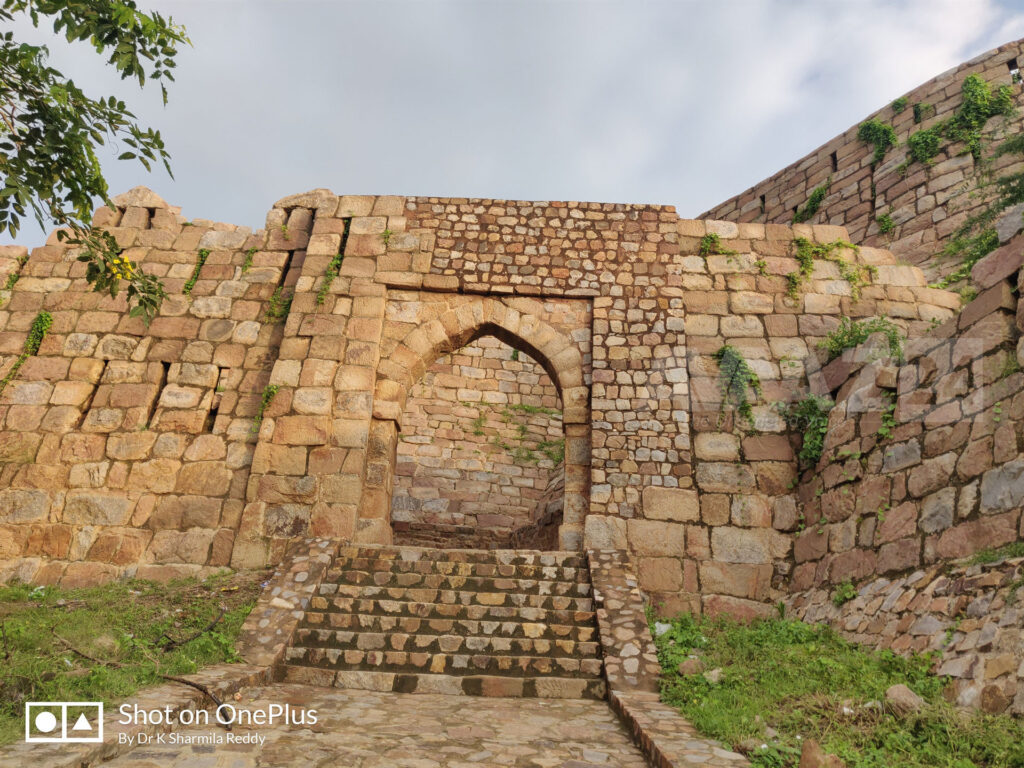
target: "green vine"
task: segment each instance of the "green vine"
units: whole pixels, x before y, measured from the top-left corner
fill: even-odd
[[[955,143],[962,142],[975,160],[980,160],[982,153],[981,131],[988,120],[995,116],[1011,117],[1015,112],[1012,90],[1009,86],[1000,86],[994,91],[988,83],[976,73],[965,78],[962,84],[962,102],[950,117],[912,135],[908,139],[908,157],[899,169],[904,173],[915,161],[928,166],[941,149],[943,139]]]
[[[316,305],[320,306],[324,304],[329,293],[334,280],[339,274],[343,261],[351,219],[347,217],[344,221],[344,228],[338,253],[332,258],[325,270],[316,298]],[[388,241],[385,239],[385,247]]]
[[[188,281],[184,285],[182,291],[183,295],[190,295],[199,277],[200,272],[210,253],[209,249],[202,248],[198,250],[197,261],[192,274]]]
[[[777,403],[777,409],[791,430],[800,431],[804,436],[798,456],[802,469],[815,466],[823,453],[825,437],[827,433],[829,413],[834,404],[829,398],[812,394],[808,394],[801,399],[790,403]]]
[[[927,117],[929,113],[934,113],[934,105],[926,102],[918,102],[913,105],[913,120],[915,124],[919,124]]]
[[[247,273],[253,264],[254,254],[258,251],[258,247],[251,247],[246,251],[246,255],[241,270],[242,274]]]
[[[28,358],[38,353],[40,347],[53,322],[52,316],[46,311],[40,311],[33,320],[23,346],[23,350],[15,361],[11,368],[0,382],[0,394],[16,376],[18,372]]]
[[[882,122],[875,117],[859,125],[857,137],[861,142],[874,146],[874,152],[872,162],[872,168],[876,167],[884,158],[889,149],[893,147],[898,143],[896,131],[891,125]]]
[[[262,392],[260,404],[253,420],[253,423],[250,429],[250,434],[256,434],[259,432],[264,416],[266,410],[269,406],[279,390],[279,385],[267,385]]]
[[[807,282],[813,272],[815,260],[828,261],[836,265],[840,273],[840,277],[849,283],[853,300],[859,300],[861,289],[869,283],[869,279],[877,274],[877,268],[873,265],[849,263],[835,252],[845,248],[858,253],[859,247],[846,241],[838,240],[822,244],[815,244],[803,237],[792,240],[799,269],[786,275],[788,285],[787,294],[791,299],[797,299],[802,286]]]
[[[722,397],[719,421],[721,425],[727,403],[733,404],[737,412],[753,430],[754,425],[753,420],[752,404],[748,396],[748,389],[752,391],[756,397],[762,397],[763,393],[759,378],[739,351],[727,343],[714,353],[714,358],[719,366],[719,386]]]
[[[338,276],[344,258],[343,253],[340,252],[332,258],[327,267],[316,296],[316,305],[319,306],[323,305],[329,292],[334,279]]]
[[[846,603],[854,599],[858,593],[851,581],[848,579],[836,585],[832,598],[832,602],[836,607],[840,607]]]
[[[908,105],[908,100],[906,96],[904,96],[897,99],[892,102],[891,107],[893,113],[897,114],[901,113],[905,110]]]
[[[889,391],[883,391],[882,396],[886,401],[880,413],[880,425],[876,433],[877,438],[882,442],[891,438],[897,425],[895,416],[896,402],[895,395]]]
[[[879,226],[879,233],[885,235],[891,232],[896,228],[890,212],[886,213],[876,217],[876,221]]]
[[[902,362],[903,358],[903,338],[898,327],[885,317],[876,318],[860,321],[854,321],[847,317],[842,317],[839,326],[818,343],[818,348],[828,351],[828,360],[830,361],[840,356],[844,350],[856,347],[863,343],[874,333],[881,333],[885,335],[888,345],[889,352],[892,357]]]
[[[268,303],[268,307],[263,321],[275,323],[284,322],[290,311],[292,296],[285,296],[283,293],[283,288],[279,286],[275,290]]]
[[[14,271],[8,274],[3,290],[11,290],[20,278],[20,270],[28,260],[28,254],[24,254],[16,258],[18,268]]]
[[[705,235],[701,238],[698,255],[705,257],[709,255],[724,255],[728,256],[737,255],[737,251],[723,247],[721,243],[721,237],[716,233],[710,233]]]
[[[807,221],[813,217],[818,211],[828,192],[831,185],[831,175],[826,182],[826,183],[814,189],[811,193],[806,203],[803,208],[799,208],[794,212],[793,223],[802,223]]]

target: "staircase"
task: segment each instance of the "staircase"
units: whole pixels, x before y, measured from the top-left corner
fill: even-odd
[[[605,686],[588,569],[581,553],[498,550],[453,550],[410,547],[380,547],[360,545],[341,549],[313,597],[285,657],[285,680],[379,691],[563,698],[605,698]]]

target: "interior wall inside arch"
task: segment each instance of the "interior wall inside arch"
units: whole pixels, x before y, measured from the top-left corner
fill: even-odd
[[[564,439],[560,399],[557,389],[543,367],[526,354],[493,337],[485,335],[453,353],[439,358],[409,393],[398,444],[392,508],[392,521],[396,543],[454,547],[493,547],[524,546],[557,549],[557,529],[562,512]]]

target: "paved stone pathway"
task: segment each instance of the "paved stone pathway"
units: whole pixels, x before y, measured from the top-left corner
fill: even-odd
[[[521,768],[644,768],[648,765],[606,703],[588,700],[498,698],[388,693],[282,684],[245,690],[241,701],[231,703],[239,708],[267,708],[273,703],[317,710],[318,722],[315,726],[234,727],[235,737],[248,732],[267,736],[261,747],[253,744],[181,744],[143,745],[105,765],[116,768],[268,768],[272,766],[368,768],[463,768],[485,766],[513,766]],[[208,726],[178,729],[177,736],[227,735],[223,729]]]

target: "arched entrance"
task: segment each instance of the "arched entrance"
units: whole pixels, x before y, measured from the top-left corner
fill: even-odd
[[[559,412],[564,437],[561,445],[539,433],[552,429],[539,418],[532,425],[528,417],[547,414],[529,414],[530,408],[485,408],[485,389],[462,388],[468,392],[480,391],[479,404],[469,399],[452,404],[453,414],[446,417],[449,424],[457,407],[459,420],[468,417],[468,430],[474,438],[491,438],[490,447],[510,450],[522,460],[548,462],[553,470],[556,457],[561,453],[564,481],[545,485],[544,494],[561,493],[561,522],[558,526],[557,548],[578,550],[582,543],[582,526],[589,502],[590,431],[589,426],[589,389],[584,380],[583,355],[577,342],[534,313],[524,312],[491,298],[467,299],[421,321],[386,350],[379,365],[360,519],[391,520],[399,465],[399,441],[405,419],[419,412],[423,381],[436,384],[437,371],[429,376],[432,365],[482,338],[477,348],[508,355],[508,363],[517,351],[521,361],[547,377],[560,406],[534,406]],[[525,532],[518,536],[512,535],[525,516],[513,516],[512,525],[504,528],[510,546],[533,546],[544,541]],[[521,434],[523,430],[535,437],[517,446],[500,437],[510,430]],[[539,497],[530,512],[532,524],[541,518],[548,510]],[[399,484],[399,507],[412,505],[404,478]],[[448,547],[460,545],[455,541],[422,541]],[[544,442],[553,455],[538,458]],[[453,485],[449,499],[461,501]],[[399,540],[409,527],[399,526]],[[403,463],[411,453],[403,447]],[[487,423],[499,419],[503,427]],[[434,430],[441,426],[440,419],[435,419]],[[489,517],[487,523],[505,522]],[[509,490],[512,484],[496,484]],[[557,544],[552,531],[550,545]],[[525,499],[517,500],[521,511]],[[497,395],[486,396],[499,401]]]

